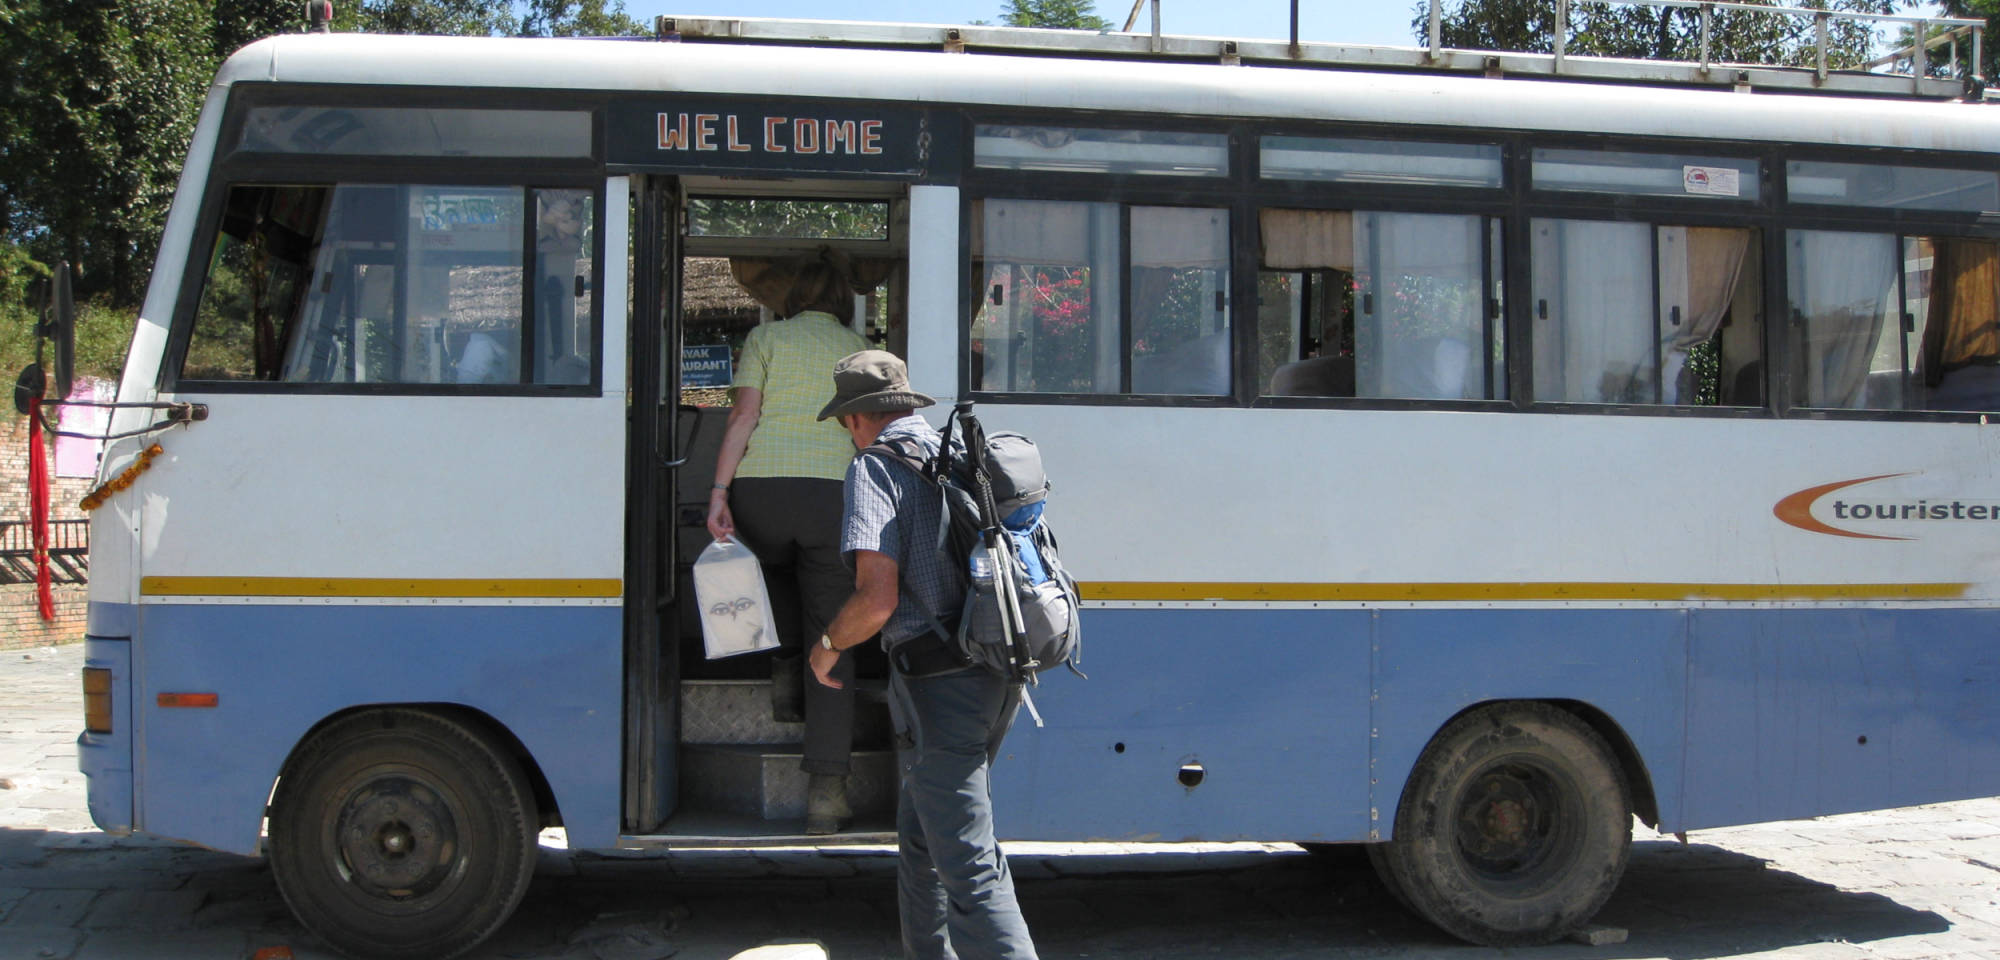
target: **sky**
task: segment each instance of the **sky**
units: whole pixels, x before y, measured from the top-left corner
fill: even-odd
[[[976,20],[999,22],[1004,0],[706,0],[626,0],[627,13],[643,23],[663,14],[724,17],[768,17],[790,19],[867,20],[961,25]],[[1300,37],[1302,41],[1357,44],[1415,45],[1417,41],[1410,25],[1420,0],[1300,0]],[[1162,0],[1163,32],[1172,34],[1284,40],[1289,37],[1290,0]],[[1096,0],[1096,13],[1119,27],[1131,9],[1131,0]],[[1150,30],[1148,7],[1142,7],[1134,31]],[[1902,9],[1913,10],[1929,4],[1902,3]],[[1780,0],[1780,5],[1800,5]]]
[[[1005,5],[1003,0],[703,0],[626,0],[627,13],[644,23],[659,15],[891,21],[963,25],[977,19],[998,23]],[[1409,26],[1417,0],[1300,0],[1300,36],[1303,41],[1374,44],[1412,45],[1415,41]],[[1290,0],[1162,0],[1163,33],[1282,40],[1289,38]],[[1096,13],[1119,28],[1131,9],[1131,0],[1096,0]],[[1150,29],[1149,6],[1142,8],[1133,30],[1142,32]]]

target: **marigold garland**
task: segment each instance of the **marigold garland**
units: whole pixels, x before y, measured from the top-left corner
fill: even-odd
[[[80,501],[80,509],[85,512],[94,511],[114,494],[130,488],[140,474],[149,469],[153,460],[164,453],[163,447],[155,442],[143,451],[136,460],[116,477],[93,490]]]

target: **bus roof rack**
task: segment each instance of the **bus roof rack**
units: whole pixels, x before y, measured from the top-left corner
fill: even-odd
[[[1295,15],[1292,41],[1162,34],[1159,0],[1151,0],[1151,32],[1111,31],[1098,32],[1002,26],[662,15],[654,21],[658,39],[704,42],[738,42],[1123,59],[1467,73],[1491,77],[1564,78],[1608,82],[1768,90],[1937,99],[1985,99],[1985,82],[1978,72],[1984,20],[1856,13],[1723,0],[1555,0],[1555,24],[1567,24],[1570,4],[1680,8],[1699,12],[1703,59],[1694,62],[1568,55],[1566,29],[1551,38],[1552,53],[1454,49],[1441,46],[1441,0],[1430,0],[1428,46],[1363,45],[1298,42]],[[1813,66],[1716,62],[1709,59],[1709,28],[1715,13],[1747,11],[1814,21]],[[1836,21],[1906,24],[1926,40],[1867,63],[1864,70],[1834,69],[1828,61],[1829,24]],[[1970,36],[1971,53],[1961,60],[1958,40]],[[1940,47],[1947,48],[1945,64],[1932,63]],[[1947,76],[1932,76],[1936,66],[1949,66]],[[1883,66],[1905,72],[1870,72]]]

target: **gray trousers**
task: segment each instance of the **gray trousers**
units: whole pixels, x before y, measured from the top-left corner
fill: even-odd
[[[842,561],[839,543],[843,503],[842,481],[814,478],[738,478],[731,487],[729,499],[739,538],[756,554],[773,597],[772,608],[779,616],[780,657],[800,658],[805,645],[815,643],[853,591],[854,575]],[[809,773],[847,775],[850,769],[855,710],[854,655],[843,656],[832,672],[845,686],[839,690],[822,685],[802,666],[787,677],[804,685],[805,739],[801,768]],[[778,596],[789,589],[797,596],[796,606],[782,601]]]
[[[1035,960],[1037,955],[1017,900],[1011,874],[995,839],[988,772],[1020,704],[1013,686],[982,669],[972,668],[914,680],[892,670],[889,701],[896,732],[900,773],[897,819],[899,843],[898,900],[905,957],[915,960]]]

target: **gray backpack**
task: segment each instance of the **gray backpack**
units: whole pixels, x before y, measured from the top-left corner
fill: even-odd
[[[941,490],[943,514],[938,549],[968,577],[968,589],[954,626],[933,622],[939,633],[951,639],[960,658],[1018,684],[1038,682],[1038,673],[1062,663],[1081,676],[1079,599],[1075,581],[1060,561],[1056,539],[1043,511],[1049,488],[1034,441],[1014,432],[986,434],[965,401],[959,404],[933,457],[906,439],[879,440],[864,451],[903,463]]]

